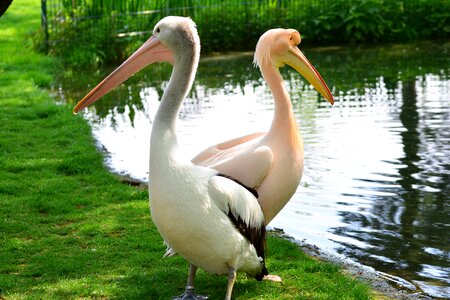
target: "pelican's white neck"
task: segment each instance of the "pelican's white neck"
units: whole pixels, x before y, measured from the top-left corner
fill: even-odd
[[[175,128],[177,118],[182,104],[190,89],[191,89],[194,78],[196,69],[188,60],[180,63],[175,63],[169,82],[162,97],[161,102],[154,121],[155,125],[162,124],[166,127],[171,129]]]
[[[161,102],[153,123],[150,144],[150,166],[157,168],[156,164],[167,162],[172,160],[177,157],[177,152],[178,146],[176,134],[176,123],[182,103],[192,86],[198,64],[198,53],[193,52],[195,54],[190,56],[185,53],[176,57],[171,77],[162,97]]]

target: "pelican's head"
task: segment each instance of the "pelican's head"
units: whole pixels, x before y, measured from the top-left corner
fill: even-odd
[[[198,64],[200,53],[200,41],[195,23],[190,18],[173,16],[169,16],[162,19],[156,24],[153,30],[153,38],[157,39],[167,48],[172,52],[175,61],[184,58],[195,59]],[[168,61],[173,65],[174,61]]]
[[[200,45],[199,38],[195,24],[190,18],[169,16],[162,19],[155,25],[152,36],[123,63],[102,81],[77,104],[73,110],[76,113],[99,99],[104,95],[130,77],[134,74],[150,64],[158,62],[168,62],[173,65],[178,61],[189,60],[196,68],[198,63],[200,52]]]
[[[299,49],[297,46],[301,41],[300,33],[296,30],[292,29],[283,29],[279,28],[266,31],[260,38],[257,44],[254,56],[254,63],[262,69],[271,66],[278,68],[283,67],[286,63],[296,70],[311,83],[314,87],[326,100],[332,104],[334,103],[333,97],[328,87],[322,77]]]

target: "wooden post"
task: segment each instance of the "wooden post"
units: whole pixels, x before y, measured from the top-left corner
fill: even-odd
[[[44,48],[45,52],[48,52],[49,44],[48,22],[47,7],[47,1],[45,0],[41,0],[41,25],[44,31]]]

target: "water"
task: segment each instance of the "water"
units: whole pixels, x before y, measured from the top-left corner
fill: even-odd
[[[450,58],[450,43],[422,43],[415,45],[390,45],[367,48],[344,49],[340,48],[306,49],[305,53],[323,76],[335,95],[336,102],[333,108],[323,99],[294,71],[286,66],[282,72],[291,95],[294,109],[304,141],[305,155],[305,167],[303,177],[296,193],[288,204],[270,225],[281,228],[293,237],[371,267],[397,281],[401,287],[436,298],[450,298]],[[208,146],[244,134],[268,129],[273,115],[273,100],[258,71],[251,65],[252,57],[249,53],[210,57],[202,60],[193,90],[183,105],[178,125],[180,144],[191,157]],[[149,67],[106,96],[83,115],[91,122],[96,139],[109,154],[107,163],[114,171],[147,181],[148,169],[149,137],[153,118],[171,71],[168,65]],[[59,92],[64,101],[75,103],[111,70],[104,70],[99,72],[82,72],[75,81],[73,75],[61,80]]]

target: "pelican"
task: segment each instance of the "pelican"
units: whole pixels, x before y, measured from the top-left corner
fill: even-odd
[[[246,187],[238,181],[211,168],[194,165],[188,158],[184,158],[177,142],[176,123],[181,105],[192,85],[198,64],[200,48],[199,39],[194,22],[188,18],[176,17],[166,17],[157,23],[153,31],[153,35],[121,65],[102,81],[73,108],[75,113],[96,101],[105,94],[147,65],[157,62],[170,62],[174,67],[168,84],[161,99],[161,103],[154,120],[150,141],[150,160],[149,181],[150,207],[153,220],[164,241],[191,264],[185,293],[176,299],[206,299],[196,295],[194,289],[195,274],[198,267],[212,273],[228,274],[228,281],[225,299],[231,299],[232,291],[237,271],[243,271],[259,280],[268,274],[264,259],[265,228],[263,211],[257,200],[257,194],[253,189]]]
[[[292,107],[290,97],[278,68],[288,64],[305,77],[326,100],[332,104],[334,103],[333,97],[328,87],[321,76],[296,45],[302,41],[299,32],[293,29],[270,29],[259,38],[254,56],[254,63],[258,65],[264,78],[273,94],[275,109],[273,120],[268,132],[254,133],[224,142],[208,148],[192,159],[193,164],[210,167],[239,180],[246,185],[255,189],[259,195],[258,200],[263,210],[266,226],[276,216],[289,200],[296,190],[302,176],[304,159],[303,144]]]

